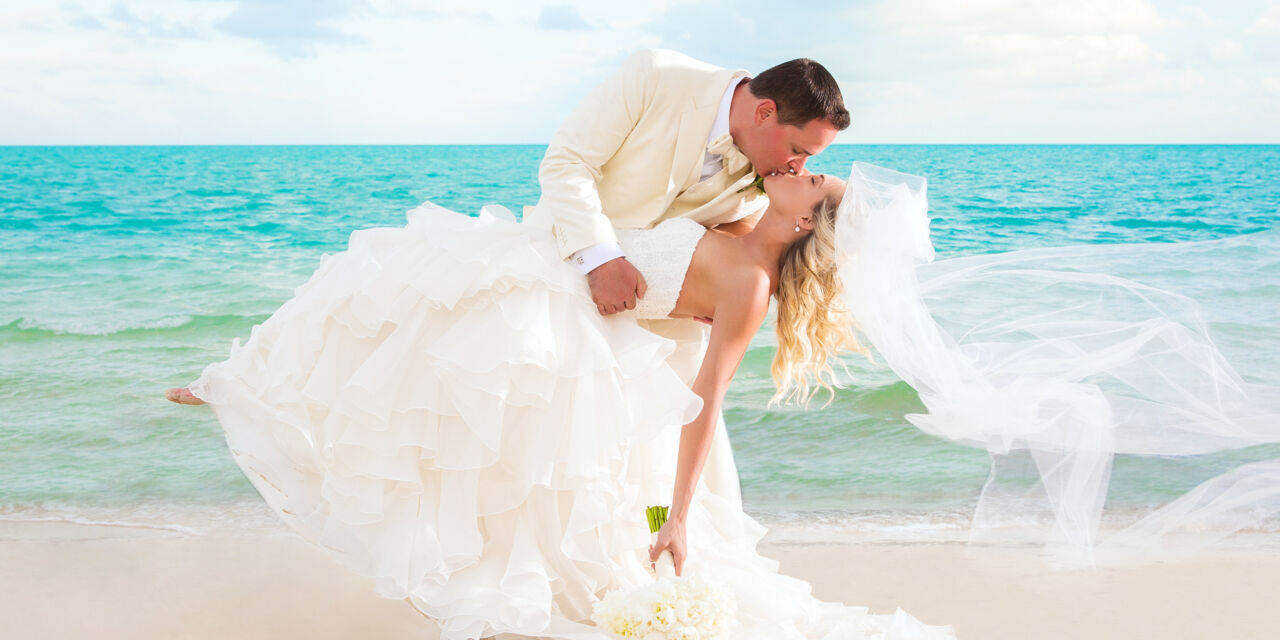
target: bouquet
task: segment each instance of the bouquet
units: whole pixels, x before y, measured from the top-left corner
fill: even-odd
[[[729,590],[720,585],[708,583],[692,575],[676,576],[670,552],[664,550],[656,563],[657,578],[654,583],[637,587],[629,591],[614,590],[593,605],[592,619],[597,626],[622,638],[636,638],[640,640],[716,640],[730,638],[735,624],[736,605]],[[657,532],[666,520],[668,508],[656,506],[646,509],[652,540],[656,542]]]

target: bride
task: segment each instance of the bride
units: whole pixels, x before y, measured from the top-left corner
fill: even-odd
[[[847,185],[834,176],[778,174],[764,178],[770,206],[753,229],[738,237],[678,217],[649,230],[622,231],[619,242],[647,280],[648,292],[630,312],[602,318],[579,271],[561,260],[551,234],[515,222],[505,209],[486,207],[477,219],[426,204],[410,212],[404,228],[377,228],[353,232],[348,250],[328,257],[296,295],[189,386],[165,393],[175,403],[212,405],[234,458],[265,500],[290,526],[352,569],[375,580],[378,594],[407,601],[441,625],[442,638],[461,639],[507,634],[557,638],[605,638],[585,620],[604,593],[653,580],[646,568],[664,550],[670,550],[678,573],[694,572],[730,586],[738,603],[738,638],[948,638],[951,628],[926,626],[904,612],[882,615],[813,599],[809,583],[777,573],[777,562],[755,552],[765,530],[739,508],[698,487],[727,386],[776,297],[779,344],[773,367],[778,399],[808,400],[832,382],[829,360],[840,351],[862,351],[843,306],[835,243],[837,213]],[[710,318],[710,341],[692,389],[665,363],[675,344],[637,326],[635,318]],[[651,547],[643,507],[670,502],[669,518]]]

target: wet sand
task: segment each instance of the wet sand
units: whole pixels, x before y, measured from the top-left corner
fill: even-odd
[[[2,521],[0,527],[0,589],[6,638],[172,639],[176,638],[437,639],[431,624],[407,604],[373,595],[370,581],[347,571],[319,550],[284,530],[274,533],[193,535],[164,530],[54,522]],[[1127,568],[1071,570],[1049,568],[1032,548],[974,548],[961,543],[796,543],[765,539],[759,551],[780,561],[780,571],[811,581],[817,598],[871,607],[873,612],[891,613],[899,606],[928,624],[952,624],[961,639],[1011,640],[1187,638],[1256,639],[1280,637],[1280,552],[1236,550],[1210,553]]]

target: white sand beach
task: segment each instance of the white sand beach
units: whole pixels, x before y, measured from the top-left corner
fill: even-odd
[[[427,620],[405,603],[374,596],[369,583],[284,529],[250,534],[221,533],[193,535],[154,529],[53,522],[1,521],[0,528],[0,590],[6,639],[282,639],[432,639],[438,636]],[[812,581],[817,598],[867,606],[884,614],[901,607],[929,624],[952,624],[963,640],[1141,639],[1262,639],[1280,636],[1280,552],[1239,550],[1216,552],[1131,568],[1078,571],[1050,569],[1031,548],[977,548],[958,543],[886,543],[830,544],[773,541],[767,536],[759,550],[779,560],[782,572]]]

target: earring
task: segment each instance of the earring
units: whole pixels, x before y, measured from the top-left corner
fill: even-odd
[[[797,223],[794,230],[797,234],[798,233],[801,231],[801,228],[799,224]]]

